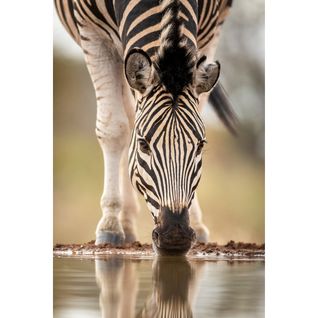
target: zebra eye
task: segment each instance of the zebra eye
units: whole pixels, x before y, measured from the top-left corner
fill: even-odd
[[[148,154],[149,156],[151,153],[151,152],[149,144],[145,139],[139,138],[138,141],[140,150],[144,153]]]
[[[199,141],[197,145],[196,156],[200,155],[202,152],[202,148],[203,150],[204,145],[206,142],[206,140],[202,140],[200,141]]]

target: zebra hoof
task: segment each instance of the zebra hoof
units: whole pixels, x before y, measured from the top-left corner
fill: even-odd
[[[100,231],[102,232],[98,232],[96,235],[95,245],[104,244],[110,244],[114,246],[120,246],[124,244],[124,239],[125,241],[124,235],[121,233],[114,232],[110,231]]]
[[[206,230],[202,228],[203,229],[195,230],[196,234],[196,242],[199,243],[208,243],[209,235],[209,234]]]
[[[125,234],[125,243],[134,243],[136,241],[136,237],[135,235],[130,233],[131,234],[126,233],[128,234]]]
[[[205,235],[200,235],[202,236],[197,236],[196,242],[199,243],[207,243],[208,241],[208,237]]]

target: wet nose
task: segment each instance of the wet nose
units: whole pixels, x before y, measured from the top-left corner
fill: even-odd
[[[155,250],[160,254],[181,255],[187,253],[191,247],[196,238],[194,230],[190,227],[186,225],[174,224],[164,227],[158,227],[153,230],[152,236]]]

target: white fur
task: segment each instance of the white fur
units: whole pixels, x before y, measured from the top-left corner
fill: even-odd
[[[190,210],[190,221],[191,227],[195,230],[198,242],[202,242],[207,243],[208,241],[209,235],[209,231],[207,227],[203,224],[202,219],[202,211],[200,207],[197,196],[196,194],[192,202],[192,204]]]

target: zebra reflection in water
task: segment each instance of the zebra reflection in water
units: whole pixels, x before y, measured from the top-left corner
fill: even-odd
[[[152,275],[153,287],[152,294],[145,301],[143,308],[136,313],[136,308],[138,289],[138,280],[136,270],[136,261],[116,258],[111,258],[104,260],[96,260],[96,280],[100,290],[100,307],[103,318],[129,318],[136,317],[140,318],[173,317],[193,317],[192,310],[197,293],[197,288],[200,284],[200,279],[204,270],[205,264],[201,262],[194,267],[183,257],[158,257],[153,261],[152,268]]]

